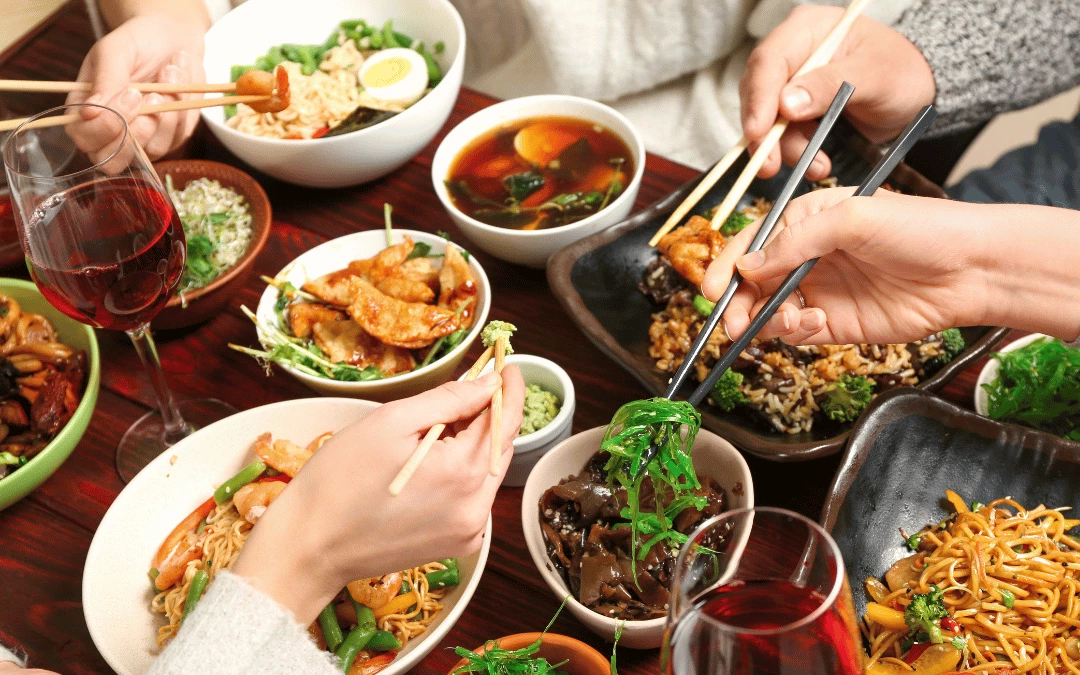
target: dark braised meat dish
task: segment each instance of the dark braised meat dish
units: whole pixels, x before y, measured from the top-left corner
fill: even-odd
[[[663,543],[653,546],[636,564],[636,580],[631,558],[631,528],[621,513],[627,502],[626,490],[611,487],[603,469],[608,457],[604,452],[594,455],[581,474],[567,478],[544,493],[539,504],[540,524],[546,540],[548,556],[576,598],[592,610],[609,617],[628,620],[647,620],[666,616],[669,603],[669,591],[678,550]],[[704,520],[726,510],[727,497],[722,488],[711,479],[702,478],[702,487],[694,493],[707,498],[707,505],[701,511],[689,507],[675,518],[674,529],[688,535]],[[656,511],[657,496],[650,478],[645,478],[640,495],[641,512]],[[727,533],[719,534],[703,544],[715,550],[721,550]],[[665,505],[671,496],[661,495],[661,503]]]

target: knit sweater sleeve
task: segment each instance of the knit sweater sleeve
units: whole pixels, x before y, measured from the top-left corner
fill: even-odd
[[[937,88],[936,105],[940,116],[931,131],[935,136],[977,125],[1000,113],[1029,106],[1080,83],[1080,2],[1070,0],[917,0],[895,27],[920,49],[933,70]]]
[[[233,574],[224,571],[217,575],[194,612],[187,618],[182,629],[151,667],[147,675],[189,675],[193,673],[213,673],[217,675],[237,675],[255,673],[266,675],[332,675],[340,673],[331,656],[317,647],[304,627],[299,625],[289,612]]]

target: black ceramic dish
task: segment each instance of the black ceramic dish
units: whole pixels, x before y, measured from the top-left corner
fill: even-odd
[[[560,302],[587,337],[626,370],[632,374],[654,395],[663,395],[669,377],[655,370],[655,361],[648,355],[648,330],[653,312],[661,310],[636,289],[646,267],[656,254],[647,242],[696,184],[696,180],[633,217],[559,251],[548,261],[548,280]],[[840,452],[851,426],[817,419],[811,432],[792,435],[778,433],[752,411],[736,409],[733,413],[702,407],[703,425],[743,450],[763,458],[778,461],[799,461]],[[833,161],[833,173],[843,185],[859,185],[882,153],[841,120],[824,146]],[[944,368],[919,384],[919,388],[936,392],[954,376],[994,347],[1007,334],[1007,330],[980,327],[963,329],[968,348]],[[889,184],[908,194],[944,198],[944,191],[902,163],[889,178]],[[720,203],[745,164],[745,155],[692,211],[698,215]],[[788,175],[787,169],[775,179],[753,181],[739,208],[747,206],[757,197],[775,199]],[[809,182],[795,194],[809,192]],[[683,397],[693,388],[688,383]]]
[[[1030,429],[987,419],[922,391],[903,387],[880,396],[857,423],[823,509],[821,523],[837,539],[860,617],[867,603],[862,583],[868,576],[881,577],[893,563],[910,553],[902,543],[898,527],[912,533],[954,512],[944,502],[945,490],[952,489],[967,501],[988,502],[1008,495],[1024,506],[1080,506],[1080,444]]]

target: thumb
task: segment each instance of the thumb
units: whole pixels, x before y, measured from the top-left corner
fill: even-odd
[[[489,406],[494,391],[502,385],[502,379],[497,373],[489,373],[474,381],[453,381],[416,396],[388,404],[388,408],[393,408],[391,424],[404,433],[408,434],[423,432],[439,423],[449,425],[459,421],[473,419]]]
[[[835,251],[854,249],[864,244],[870,229],[862,226],[867,220],[865,211],[868,206],[872,208],[871,198],[850,198],[831,205],[828,200],[818,200],[809,204],[810,210],[802,217],[795,216],[786,219],[786,227],[762,250],[745,255],[737,261],[737,267],[741,275],[750,280],[760,282],[785,276],[804,262],[827,255]]]
[[[792,80],[781,90],[780,101],[780,114],[793,122],[819,119],[826,112],[844,81],[852,81],[856,68],[850,59],[841,59],[822,66]],[[861,93],[858,86],[852,94],[851,103],[858,103]]]

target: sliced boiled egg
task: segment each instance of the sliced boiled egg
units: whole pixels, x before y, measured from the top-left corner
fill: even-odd
[[[517,132],[514,138],[514,147],[517,154],[528,162],[543,168],[556,158],[568,147],[581,138],[580,134],[575,134],[555,123],[541,121],[524,127]]]
[[[415,51],[404,48],[392,48],[377,52],[366,59],[359,70],[358,76],[359,84],[368,95],[383,102],[406,107],[421,99],[428,85],[428,73],[426,64],[422,56]]]

